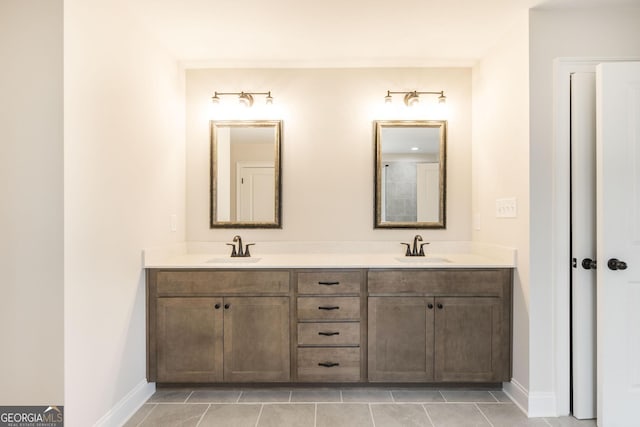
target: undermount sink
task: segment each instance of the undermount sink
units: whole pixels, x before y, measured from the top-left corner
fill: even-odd
[[[402,257],[396,257],[395,259],[401,262],[407,263],[426,264],[434,264],[451,263],[451,261],[445,258],[436,257],[422,256],[406,256]]]
[[[262,259],[258,257],[257,258],[253,257],[228,257],[226,258],[214,258],[207,260],[207,263],[236,264],[255,263],[259,262]]]

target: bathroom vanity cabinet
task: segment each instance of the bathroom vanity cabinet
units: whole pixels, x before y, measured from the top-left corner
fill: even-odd
[[[193,382],[285,382],[290,380],[290,271],[184,271],[149,270],[148,275],[148,380],[162,383]]]
[[[147,354],[148,380],[163,383],[297,382],[302,383],[357,382],[494,383],[511,380],[511,316],[512,268],[497,268],[283,269],[173,269],[151,268],[147,270]]]
[[[373,270],[368,272],[368,379],[373,382],[492,382],[509,381],[511,372],[510,356],[511,350],[511,269],[495,270]]]
[[[300,270],[296,272],[297,310],[297,380],[301,382],[355,382],[364,380],[364,330],[361,325],[367,323],[362,319],[366,312],[364,293],[365,275],[363,270]]]

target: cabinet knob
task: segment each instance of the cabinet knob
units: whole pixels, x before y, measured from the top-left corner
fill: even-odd
[[[231,304],[228,304],[228,303],[224,305],[225,310],[226,309],[229,309],[231,306]]]
[[[432,303],[430,303],[427,305],[428,309],[433,309],[433,307],[434,307]]]
[[[214,306],[214,308],[217,309],[215,310],[220,309],[221,305],[222,304],[216,303]]]
[[[439,303],[437,305],[438,310],[439,309],[443,309],[443,304]]]

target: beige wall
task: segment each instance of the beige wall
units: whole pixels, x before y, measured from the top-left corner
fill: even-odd
[[[65,0],[64,68],[64,131],[65,263],[65,426],[122,425],[123,416],[143,402],[150,390],[145,378],[145,294],[141,250],[146,247],[184,241],[184,88],[183,75],[173,58],[112,2],[93,0]],[[170,232],[170,215],[177,215],[177,232]]]
[[[501,41],[489,51],[473,70],[473,132],[472,155],[473,207],[473,240],[517,248],[517,269],[515,274],[513,316],[513,379],[525,389],[529,389],[529,330],[530,324],[529,311],[529,182],[528,178],[529,154],[528,32],[527,15],[523,14]],[[517,199],[517,218],[496,218],[496,199],[512,197]]]
[[[209,230],[209,141],[210,99],[214,91],[271,90],[279,111],[279,118],[284,119],[282,156],[283,172],[283,230],[242,230],[242,236],[254,241],[267,240],[390,240],[399,242],[414,234],[416,230],[373,230],[373,183],[374,179],[373,120],[389,118],[383,116],[384,96],[387,90],[444,90],[448,98],[449,120],[447,179],[447,230],[420,230],[425,240],[470,240],[471,168],[471,70],[467,68],[417,68],[413,69],[364,68],[356,69],[188,69],[186,78],[187,152],[187,241],[228,241],[238,230]],[[436,104],[434,97],[424,101]],[[400,96],[395,102],[403,103]]]
[[[61,0],[1,0],[0,5],[0,218],[0,269],[2,273],[0,307],[0,405],[60,405],[64,403],[63,386],[63,78],[62,58],[63,38],[63,4]]]

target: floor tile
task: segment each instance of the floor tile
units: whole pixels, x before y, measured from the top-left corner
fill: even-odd
[[[418,389],[414,390],[394,390],[391,392],[395,402],[415,402],[419,403],[434,402],[444,402],[444,398],[440,392],[435,390],[425,390]]]
[[[159,389],[150,398],[147,403],[184,403],[192,392],[192,389]]]
[[[341,397],[340,390],[336,389],[328,389],[320,388],[318,389],[295,389],[292,391],[291,402],[341,402]]]
[[[187,398],[187,403],[237,403],[241,393],[240,390],[215,390],[207,389],[197,390],[197,389]]]
[[[354,390],[342,390],[342,398],[343,402],[392,402],[393,400],[390,391],[385,390],[373,389],[356,389]]]
[[[551,418],[544,418],[552,427],[596,427],[597,425],[595,419],[583,420],[579,420],[575,418],[570,416],[565,417]]]
[[[158,404],[143,404],[140,408],[124,425],[123,427],[135,427],[139,425],[157,405]]]
[[[337,404],[325,403],[317,403],[316,422],[316,427],[373,427],[370,409],[368,404],[348,403]]]
[[[512,401],[507,394],[502,391],[496,391],[490,391],[490,393],[495,397],[497,401],[501,402],[512,403]]]
[[[280,402],[285,403],[290,401],[291,392],[290,390],[268,389],[263,390],[243,390],[238,402]]]
[[[257,427],[314,427],[315,409],[315,404],[268,404],[263,406],[262,412],[258,422]]]
[[[444,390],[440,392],[444,397],[445,401],[450,402],[497,402],[497,400],[489,391],[483,390]]]
[[[548,427],[547,422],[541,418],[527,418],[525,414],[514,404],[502,403],[478,403],[477,406],[488,419],[494,427],[508,427],[541,426]]]
[[[207,409],[209,405],[197,404],[159,404],[152,410],[146,418],[139,426],[142,427],[195,427],[198,423]]]
[[[262,404],[211,404],[208,409],[198,427],[255,427],[262,407]]]
[[[373,417],[375,427],[430,427],[432,426],[423,407],[418,404],[388,404],[370,404]]]
[[[491,426],[474,403],[446,403],[444,404],[425,404],[424,406],[432,422],[435,427],[472,427]]]

